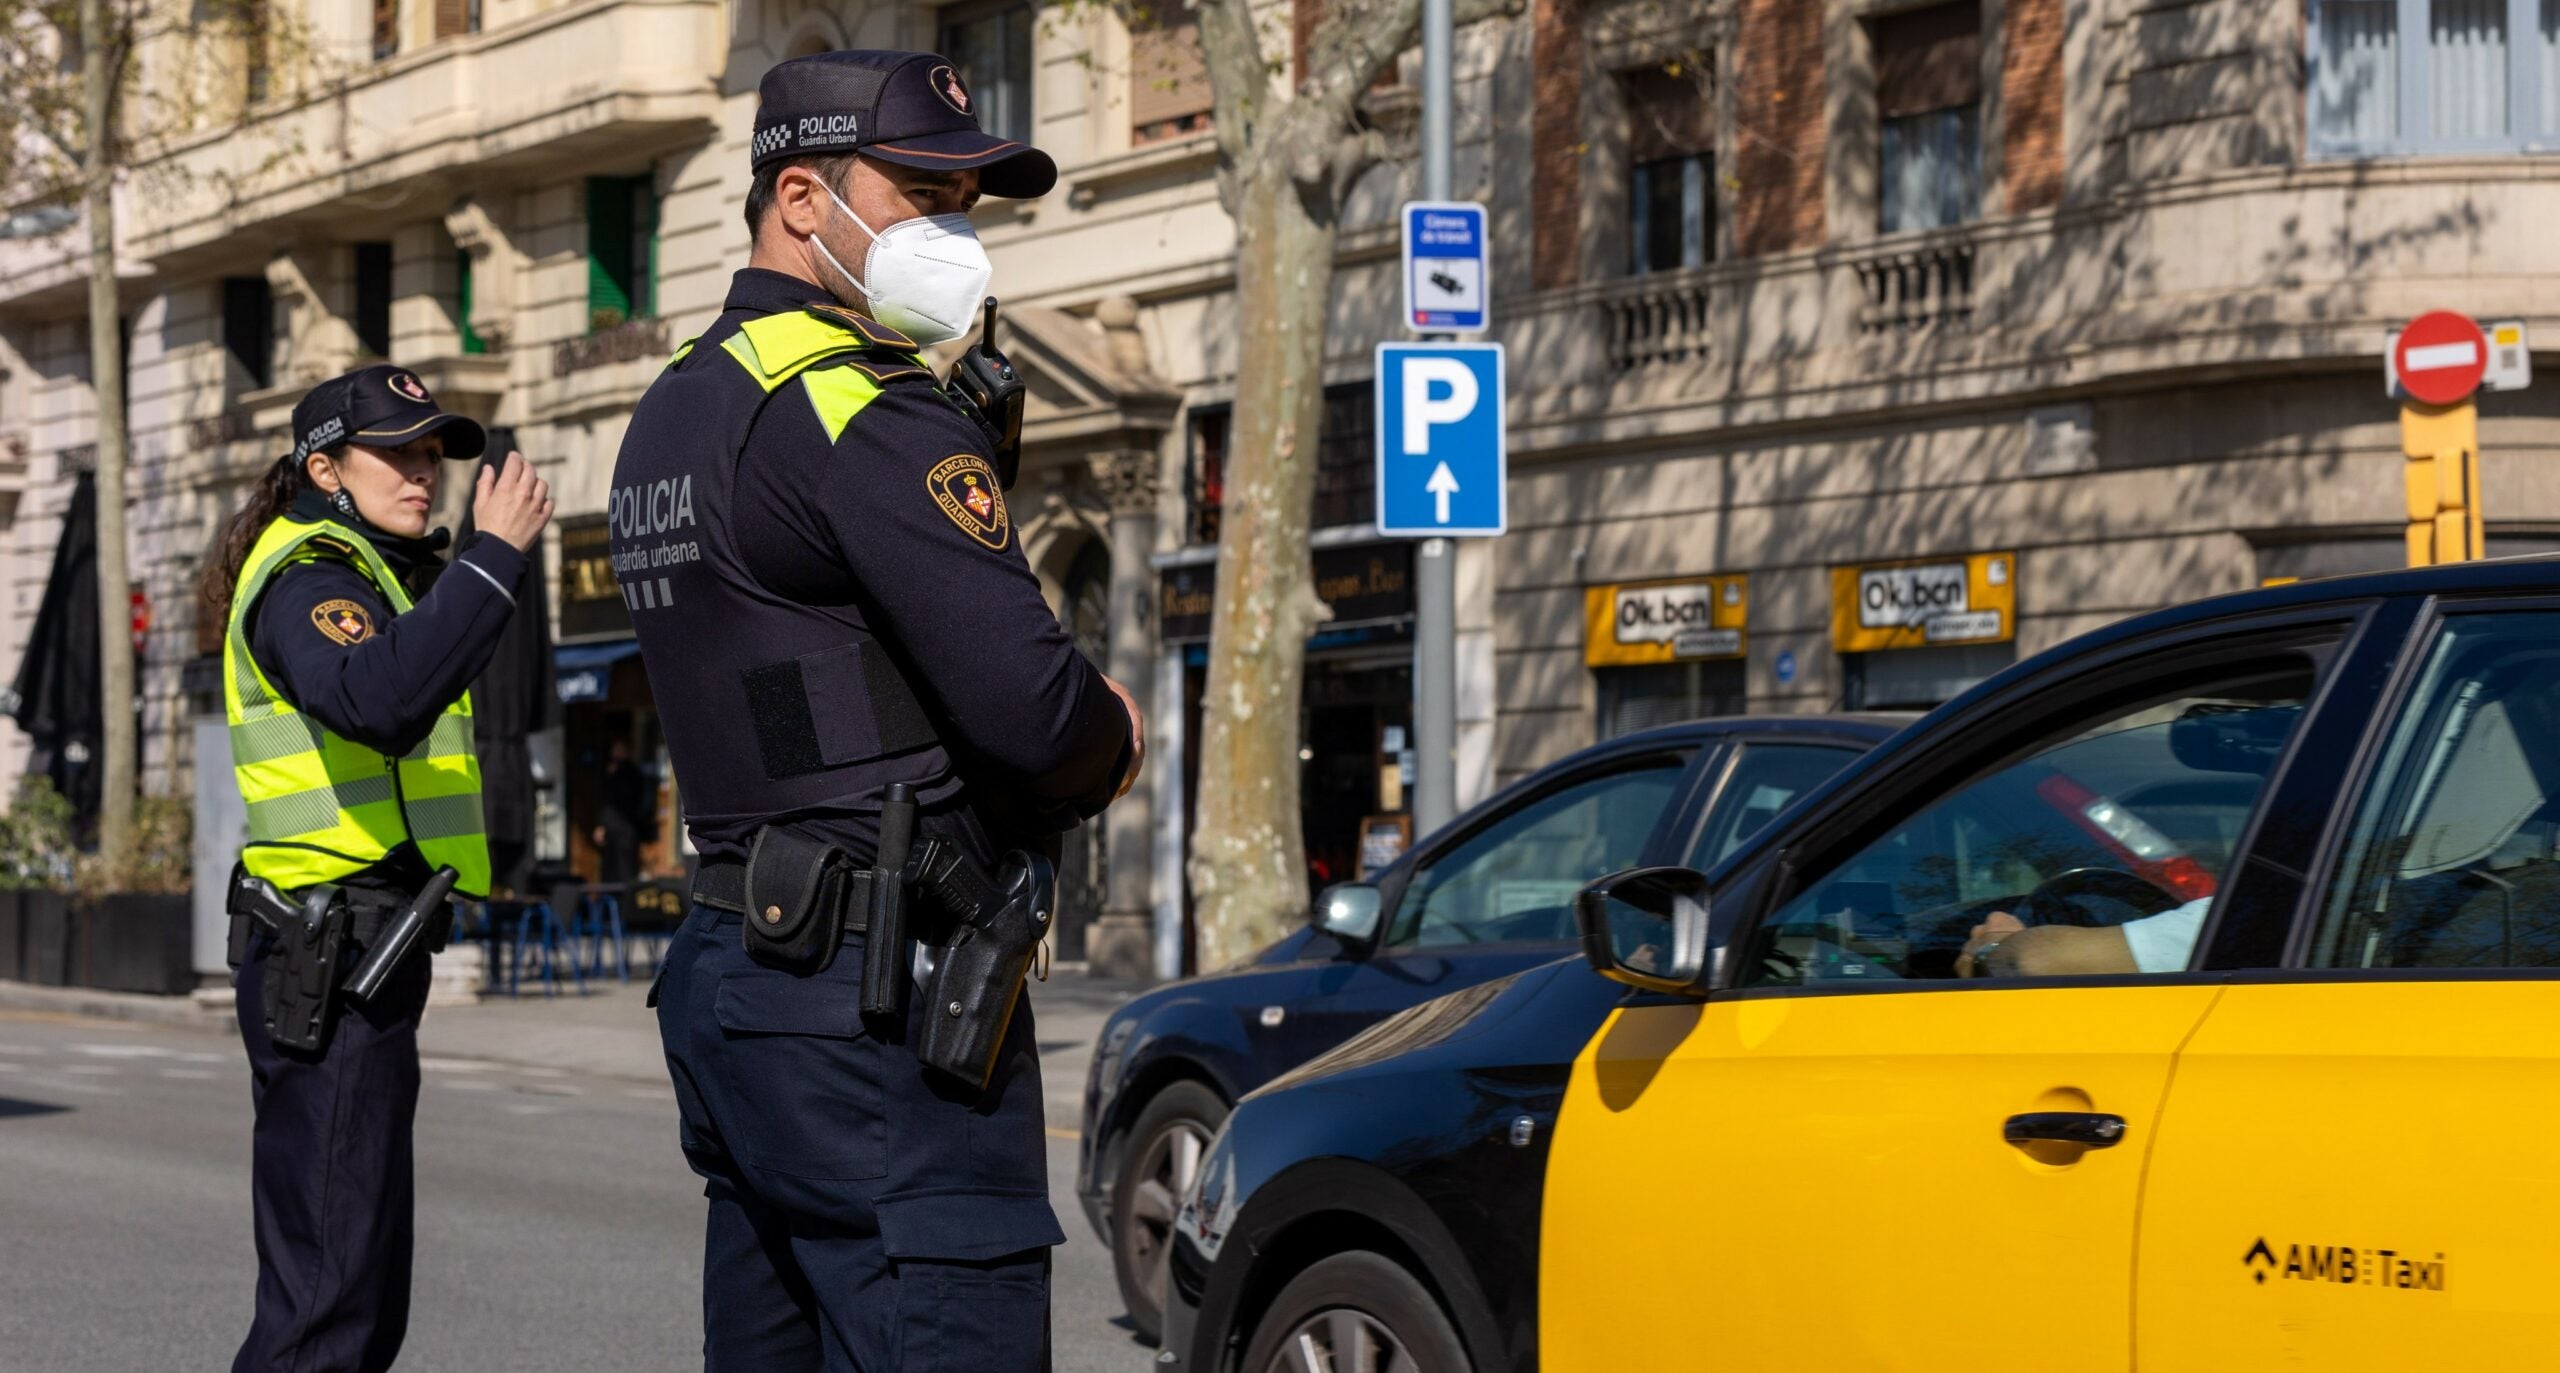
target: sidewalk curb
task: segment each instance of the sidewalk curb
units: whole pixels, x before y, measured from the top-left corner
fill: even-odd
[[[0,980],[0,1010],[30,1011],[218,1031],[226,1030],[233,1024],[232,999],[228,987],[212,987],[184,996],[127,993],[80,987],[58,987]]]

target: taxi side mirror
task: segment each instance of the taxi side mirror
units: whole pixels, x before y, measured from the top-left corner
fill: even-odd
[[[1312,912],[1312,923],[1319,929],[1351,945],[1367,944],[1376,937],[1382,912],[1381,892],[1374,886],[1363,883],[1341,883],[1326,889],[1317,899]]]
[[[1703,874],[1680,866],[1624,870],[1588,884],[1576,897],[1576,914],[1585,959],[1605,977],[1645,990],[1671,993],[1692,992],[1710,965],[1708,883]]]

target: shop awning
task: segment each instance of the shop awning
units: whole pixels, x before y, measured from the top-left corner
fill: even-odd
[[[560,645],[555,651],[554,660],[558,699],[565,703],[604,699],[609,692],[612,665],[638,655],[641,649],[635,638],[625,638],[598,642]]]

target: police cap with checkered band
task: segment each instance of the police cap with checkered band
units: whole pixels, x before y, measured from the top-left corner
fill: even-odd
[[[292,456],[297,462],[316,452],[334,452],[350,441],[374,448],[396,449],[430,434],[444,434],[442,457],[449,459],[479,458],[486,448],[486,430],[471,418],[442,411],[418,376],[407,368],[385,364],[363,368],[319,383],[295,406],[291,421],[295,445]]]
[[[845,49],[792,59],[770,68],[761,82],[751,157],[754,170],[792,157],[860,154],[907,166],[948,171],[978,169],[983,194],[1021,200],[1045,195],[1056,183],[1057,167],[1049,155],[1022,142],[992,136],[981,129],[974,100],[950,59],[931,53]]]

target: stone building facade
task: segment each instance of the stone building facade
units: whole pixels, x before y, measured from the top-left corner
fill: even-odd
[[[1493,207],[1495,335],[1510,347],[1511,533],[1460,551],[1460,796],[1468,802],[1604,734],[1690,713],[1926,704],[2086,627],[2175,600],[2400,559],[2399,439],[2378,362],[2387,329],[2426,308],[2560,332],[2559,204],[2560,24],[2541,0],[2478,0],[2453,32],[2416,0],[1532,0],[1460,39],[1457,188]],[[669,351],[708,320],[747,248],[740,212],[756,80],[780,58],[839,45],[941,47],[961,63],[987,116],[1055,152],[1063,178],[1047,200],[978,212],[1033,400],[1025,478],[1013,496],[1029,556],[1087,651],[1154,704],[1151,777],[1070,860],[1082,944],[1099,968],[1170,973],[1185,966],[1181,863],[1235,351],[1231,225],[1218,204],[1204,87],[1184,27],[1135,33],[1097,9],[736,0],[315,1],[310,21],[337,63],[329,99],[269,98],[244,132],[166,135],[119,199],[134,449],[134,554],[152,614],[143,670],[146,786],[184,790],[195,764],[190,664],[208,648],[185,587],[308,382],[376,354],[414,366],[444,401],[508,429],[561,495],[550,558],[568,722],[552,749],[552,847],[581,856],[582,763],[617,734],[649,751],[655,726],[598,553],[608,474],[631,407]],[[1309,647],[1308,846],[1320,881],[1363,870],[1362,839],[1401,811],[1410,723],[1410,551],[1370,525],[1372,345],[1402,331],[1393,216],[1417,169],[1400,160],[1362,183],[1341,234],[1318,490],[1317,583],[1335,613]],[[77,231],[0,240],[0,658],[16,661],[91,424]],[[2481,420],[2492,553],[2560,545],[2560,390],[2485,397]],[[1369,122],[1409,140],[1417,105],[1412,58],[1365,101]],[[0,774],[25,766],[26,741],[0,726]]]

